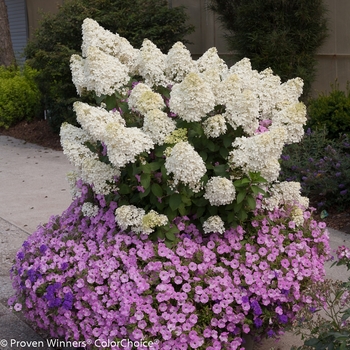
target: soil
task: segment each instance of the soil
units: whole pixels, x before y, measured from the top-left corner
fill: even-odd
[[[8,129],[0,128],[0,135],[5,135],[24,140],[29,143],[33,143],[45,147],[60,151],[62,150],[59,135],[53,132],[46,120],[35,120],[30,122],[24,121]],[[339,212],[332,210],[328,210],[328,216],[325,218],[321,218],[321,213],[316,213],[316,219],[319,221],[324,221],[327,225],[327,226],[341,231],[350,234],[350,207],[341,212]]]
[[[38,145],[56,150],[62,150],[60,139],[59,135],[54,133],[51,129],[47,121],[42,119],[37,120],[29,121],[23,121],[8,129],[0,128],[0,135],[5,135],[24,140],[29,143],[33,143]]]

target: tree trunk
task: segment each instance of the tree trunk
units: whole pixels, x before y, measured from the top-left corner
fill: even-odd
[[[15,58],[11,39],[9,23],[8,19],[7,8],[4,0],[0,0],[0,65],[9,66],[15,63]]]

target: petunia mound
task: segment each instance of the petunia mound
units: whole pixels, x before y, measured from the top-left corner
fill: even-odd
[[[49,331],[51,337],[80,341],[91,340],[113,344],[123,339],[152,342],[154,349],[243,349],[243,334],[253,334],[257,340],[267,336],[278,336],[301,308],[312,303],[312,299],[303,296],[303,288],[324,278],[324,264],[329,250],[328,237],[323,223],[318,223],[312,219],[310,211],[304,211],[304,223],[298,226],[291,219],[290,212],[277,210],[267,213],[259,201],[251,222],[245,229],[241,226],[227,230],[222,234],[203,235],[186,217],[178,217],[173,221],[179,229],[176,248],[170,249],[162,241],[155,245],[146,234],[126,233],[117,227],[114,212],[117,204],[112,201],[106,209],[103,197],[96,196],[96,201],[100,207],[93,215],[85,216],[83,212],[90,188],[80,183],[82,193],[60,217],[52,217],[46,225],[40,228],[24,243],[17,255],[16,263],[12,269],[13,283],[18,292],[16,301],[22,304],[27,318],[41,328]]]

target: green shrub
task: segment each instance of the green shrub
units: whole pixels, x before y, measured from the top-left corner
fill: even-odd
[[[328,132],[328,138],[334,139],[338,138],[340,134],[350,134],[350,90],[348,85],[346,91],[342,91],[338,89],[338,85],[334,85],[329,95],[323,94],[309,101],[308,112],[308,126],[313,129],[318,129],[327,128]]]
[[[43,94],[43,108],[49,111],[50,124],[57,132],[62,122],[67,121],[74,124],[75,116],[72,110],[72,103],[77,100],[93,103],[89,95],[78,98],[75,87],[72,83],[69,61],[72,54],[80,53],[82,43],[81,28],[84,18],[91,18],[97,21],[103,27],[128,39],[134,47],[140,47],[145,37],[155,43],[163,52],[167,52],[175,42],[180,41],[186,42],[183,37],[193,31],[193,27],[186,24],[187,17],[183,7],[177,7],[169,8],[167,0],[71,0],[64,3],[57,14],[45,16],[33,39],[28,44],[25,50],[27,61],[33,68],[40,70],[38,81],[39,87]]]
[[[316,52],[326,37],[327,32],[326,11],[322,0],[295,0],[291,1],[281,0],[210,0],[211,8],[217,15],[227,33],[226,37],[228,46],[238,59],[245,57],[250,58],[253,68],[260,71],[269,66],[283,81],[300,76],[304,81],[304,101],[308,94],[315,76],[316,66]]]
[[[22,71],[19,68],[13,67],[8,68],[0,67],[0,127],[8,128],[23,120],[31,120],[35,115],[40,102],[40,92],[34,80],[37,72],[26,65]]]
[[[350,204],[350,143],[346,135],[344,135],[336,140],[329,140],[325,129],[312,132],[309,129],[300,143],[285,146],[280,162],[281,166],[280,181],[297,181],[301,183],[302,191],[303,195],[309,197],[311,205],[319,209],[331,209],[342,210]]]

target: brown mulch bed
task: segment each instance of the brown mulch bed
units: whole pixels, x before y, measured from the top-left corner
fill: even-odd
[[[41,119],[39,120],[34,120],[29,122],[23,121],[12,127],[8,129],[0,128],[0,135],[5,135],[24,140],[29,143],[33,143],[38,145],[56,150],[62,150],[59,135],[54,133],[51,129],[47,121]]]
[[[54,134],[46,120],[35,120],[34,121],[28,122],[24,121],[8,129],[0,128],[0,135],[7,135],[19,139],[21,139],[29,143],[39,144],[38,145],[56,150],[62,150],[59,135],[55,133]],[[329,210],[327,218],[320,219],[320,213],[316,213],[316,219],[319,221],[323,221],[327,223],[327,226],[350,234],[350,207],[342,212],[338,212]]]

